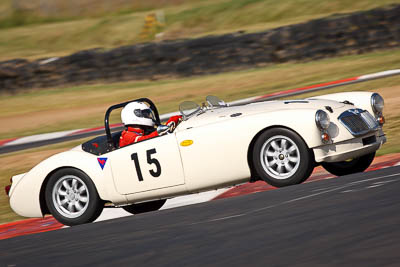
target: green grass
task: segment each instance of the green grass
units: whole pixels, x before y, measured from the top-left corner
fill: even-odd
[[[201,1],[197,0],[183,1],[166,1],[164,6],[161,0],[146,1],[147,6],[127,5],[125,0],[114,6],[116,12],[102,11],[106,2],[98,0],[83,0],[84,6],[88,11],[73,17],[73,12],[59,11],[55,10],[50,15],[46,16],[37,11],[28,12],[2,12],[10,15],[0,18],[0,60],[4,60],[19,57],[34,59],[43,57],[62,56],[81,50],[102,47],[108,49],[123,45],[127,45],[152,40],[155,34],[143,39],[140,36],[146,15],[159,11],[162,6],[165,13],[166,25],[156,31],[163,30],[163,36],[156,40],[183,38],[189,38],[213,34],[218,34],[242,30],[250,32],[264,30],[285,25],[304,22],[313,19],[327,16],[337,13],[347,13],[362,10],[366,10],[395,3],[400,3],[400,0],[383,0],[379,1],[367,0],[354,1],[342,0],[329,1],[307,0],[286,0],[282,1],[268,0],[233,0]],[[62,3],[66,2],[59,0],[51,0]]]
[[[203,0],[148,0],[144,1],[138,0],[116,0],[112,1],[106,0],[68,0],[70,1],[59,0],[0,0],[0,28],[6,28],[37,24],[42,24],[55,21],[78,20],[84,18],[98,18],[106,16],[116,16],[128,14],[135,12],[148,11],[163,8],[180,6],[190,4],[195,4]]]
[[[178,110],[179,102],[190,99],[202,102],[207,94],[215,94],[229,101],[240,99],[256,95],[260,95],[344,78],[396,68],[400,65],[400,49],[377,52],[368,54],[347,56],[304,63],[289,63],[276,65],[268,67],[197,77],[156,81],[148,81],[90,85],[62,88],[35,90],[20,93],[16,95],[2,95],[0,101],[0,123],[10,126],[0,129],[0,139],[71,129],[95,127],[102,125],[105,111],[107,107],[113,104],[145,96],[151,98],[157,105],[161,114]],[[391,85],[395,85],[399,78],[395,77]],[[365,88],[366,84],[358,84],[359,88]],[[119,117],[118,113],[114,113],[113,119]],[[383,81],[391,81],[390,78]]]
[[[232,0],[230,1],[219,1],[209,5],[190,8],[176,13],[171,12],[168,18],[168,24],[180,23],[187,27],[202,27],[208,31],[212,31],[216,29],[227,29],[231,30],[252,25],[271,23],[274,27],[277,25],[283,25],[297,21],[306,21],[313,18],[327,16],[336,13],[346,13],[358,10],[365,10],[392,3],[396,3],[396,1],[360,1],[349,1],[345,0],[333,1],[293,0],[278,1],[272,0]]]

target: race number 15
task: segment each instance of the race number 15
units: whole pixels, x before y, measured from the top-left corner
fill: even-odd
[[[152,157],[153,154],[156,154],[156,149],[151,149],[146,151],[147,155],[147,162],[149,165],[154,164],[156,169],[154,171],[153,169],[149,170],[149,173],[154,177],[159,177],[161,174],[161,166],[158,160],[157,159]],[[137,153],[133,153],[131,156],[131,158],[134,162],[137,174],[139,181],[143,181],[143,177],[140,165],[138,158],[138,154]]]

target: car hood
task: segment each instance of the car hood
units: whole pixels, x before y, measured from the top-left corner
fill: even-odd
[[[275,112],[281,110],[288,110],[311,109],[316,110],[321,109],[326,110],[326,107],[330,107],[334,110],[342,109],[346,104],[339,102],[330,100],[310,99],[305,100],[297,100],[275,101],[266,101],[237,106],[226,107],[213,109],[208,110],[202,113],[190,118],[182,123],[180,128],[187,129],[187,128],[196,127],[221,121],[231,119],[238,116],[247,116],[262,113]]]

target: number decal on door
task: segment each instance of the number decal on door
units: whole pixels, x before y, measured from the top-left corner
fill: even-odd
[[[152,176],[155,177],[159,177],[161,174],[161,166],[158,160],[154,158],[151,157],[151,155],[156,153],[156,149],[149,149],[151,150],[147,150],[147,160],[148,164],[155,164],[156,168],[155,172],[153,169],[149,171]]]
[[[161,166],[158,160],[157,159],[152,157],[153,154],[156,154],[156,149],[151,149],[146,151],[147,155],[147,162],[149,165],[154,164],[156,168],[155,170],[153,169],[149,170],[149,173],[154,177],[159,177],[161,174]],[[143,176],[141,171],[140,164],[138,159],[138,155],[137,153],[133,153],[130,158],[134,161],[137,174],[139,181],[143,181]]]
[[[137,174],[139,181],[143,181],[142,171],[141,173],[141,171],[139,162],[137,153],[133,153],[131,156],[131,159],[134,161]]]

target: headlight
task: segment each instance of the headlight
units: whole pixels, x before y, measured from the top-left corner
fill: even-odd
[[[330,124],[330,120],[329,116],[326,112],[322,110],[318,110],[316,113],[315,118],[316,123],[319,129],[324,130],[328,129],[328,128]]]
[[[381,114],[383,110],[384,106],[384,99],[377,93],[373,93],[371,97],[371,104],[373,111],[377,114]]]

